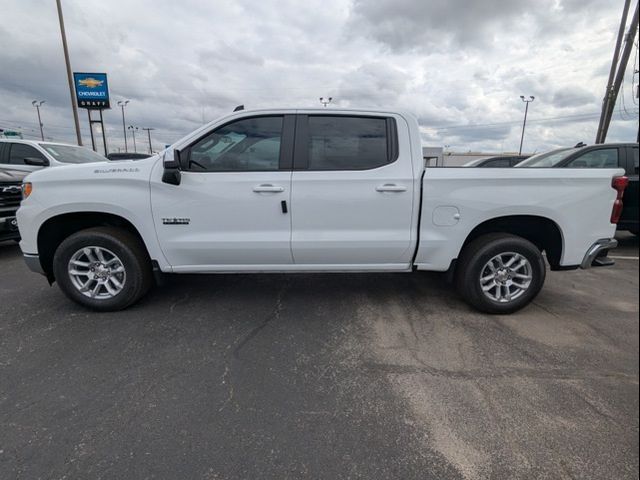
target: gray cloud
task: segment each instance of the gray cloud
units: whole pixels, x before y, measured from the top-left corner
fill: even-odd
[[[523,106],[518,95],[535,95],[526,144],[541,149],[593,138],[598,120],[588,116],[544,121],[549,118],[596,112],[602,95],[621,7],[605,0],[488,0],[480,2],[445,0],[305,0],[210,2],[203,0],[136,0],[63,2],[73,70],[108,72],[113,102],[128,98],[127,124],[156,128],[153,134],[159,148],[241,103],[249,107],[317,106],[319,96],[333,96],[337,106],[395,108],[410,111],[418,117],[425,141],[435,145],[452,144],[468,150],[517,149]],[[75,140],[55,7],[51,2],[23,0],[3,3],[3,19],[12,19],[0,25],[0,127],[21,128],[28,137],[39,134],[31,99],[47,100],[42,112],[46,135],[56,140]],[[105,111],[106,131],[113,149],[123,146],[120,110]],[[610,139],[627,139],[635,127],[634,120],[614,118]],[[83,134],[87,142],[86,112],[81,112]]]
[[[596,97],[595,94],[579,86],[574,86],[572,87],[564,87],[558,90],[554,93],[552,101],[554,106],[560,108],[571,107],[575,107],[587,105],[594,105],[596,101]]]

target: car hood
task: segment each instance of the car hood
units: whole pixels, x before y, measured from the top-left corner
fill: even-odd
[[[21,182],[31,172],[27,171],[18,170],[12,169],[8,169],[2,168],[4,169],[0,169],[0,183],[10,183]]]
[[[115,162],[108,161],[103,162],[76,164],[68,164],[61,168],[47,168],[35,171],[27,177],[27,181],[34,182],[69,182],[85,180],[94,180],[120,178],[127,178],[131,179],[135,178],[148,177],[150,169],[159,159],[158,155],[147,159],[137,160],[127,160]]]

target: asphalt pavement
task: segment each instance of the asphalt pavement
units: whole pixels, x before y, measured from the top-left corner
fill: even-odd
[[[0,479],[74,478],[309,479],[530,479],[535,478],[638,479],[638,245],[637,238],[622,234],[616,267],[549,274],[544,290],[532,305],[511,317],[478,314],[461,302],[440,274],[361,274],[176,276],[126,312],[94,314],[67,300],[55,285],[28,271],[15,244],[0,244]]]

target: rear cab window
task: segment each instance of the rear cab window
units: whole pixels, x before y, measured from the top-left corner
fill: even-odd
[[[299,133],[296,143],[295,168],[313,171],[366,170],[378,168],[394,162],[397,157],[397,144],[395,122],[392,118],[339,115],[300,115],[297,129]]]

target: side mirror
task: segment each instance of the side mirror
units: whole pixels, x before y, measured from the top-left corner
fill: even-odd
[[[181,181],[180,160],[180,151],[178,150],[167,151],[164,158],[163,163],[164,170],[162,178],[162,182],[173,185],[180,185]]]
[[[27,165],[34,166],[45,167],[49,165],[49,163],[46,159],[37,157],[24,157],[23,162]]]

